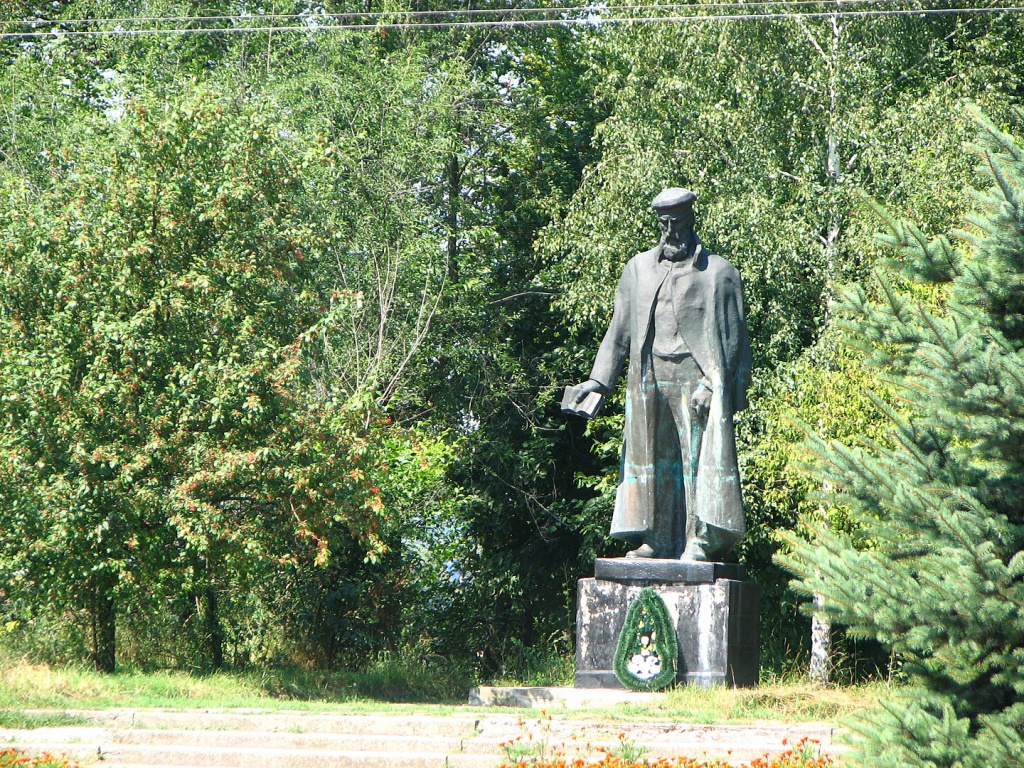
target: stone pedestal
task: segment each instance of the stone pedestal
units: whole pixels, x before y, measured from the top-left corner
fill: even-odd
[[[760,587],[744,580],[743,566],[720,563],[694,563],[675,560],[628,559],[598,559],[595,564],[595,577],[578,581],[577,638],[575,687],[624,688],[612,671],[614,655],[629,604],[644,587],[653,586],[665,602],[676,629],[679,650],[678,681],[701,686],[720,684],[732,686],[755,686],[759,676]]]

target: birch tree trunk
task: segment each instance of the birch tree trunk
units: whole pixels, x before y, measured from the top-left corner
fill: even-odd
[[[814,610],[811,627],[811,654],[809,668],[809,676],[812,681],[821,685],[826,685],[830,683],[832,670],[831,649],[831,625],[823,610],[824,606],[823,595],[815,594],[813,600]]]

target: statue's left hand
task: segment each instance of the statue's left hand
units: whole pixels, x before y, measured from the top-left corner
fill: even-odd
[[[710,411],[712,395],[712,390],[701,384],[694,392],[691,399],[691,406],[694,412],[702,419],[706,419]]]

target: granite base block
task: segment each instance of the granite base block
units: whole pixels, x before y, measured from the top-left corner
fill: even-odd
[[[616,558],[597,558],[595,562],[595,578],[603,580],[624,583],[656,582],[671,583],[712,583],[719,579],[743,581],[745,577],[745,567],[739,564],[712,562],[686,561],[677,559]]]
[[[653,586],[665,602],[676,629],[679,651],[677,681],[704,687],[719,685],[746,687],[756,685],[759,677],[760,589],[756,583],[727,579],[718,579],[710,583],[625,583],[595,578],[578,581],[577,640],[575,686],[579,688],[624,688],[613,673],[613,658],[629,605],[646,585]]]

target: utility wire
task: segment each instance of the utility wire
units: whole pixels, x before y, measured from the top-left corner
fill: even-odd
[[[332,20],[389,17],[424,18],[443,16],[513,15],[565,13],[584,13],[597,14],[642,11],[701,10],[712,8],[737,8],[784,7],[833,4],[838,8],[847,5],[884,5],[907,0],[757,0],[751,2],[733,0],[728,2],[684,3],[649,5],[576,6],[518,7],[487,9],[465,9],[406,11],[386,11],[288,14],[234,14],[187,16],[168,16],[53,19],[0,19],[0,26],[55,24],[117,24],[151,22],[206,22],[244,20],[257,21],[296,20]]]
[[[318,24],[294,26],[119,29],[101,30],[57,30],[42,32],[0,32],[0,39],[25,39],[49,37],[87,37],[222,34],[273,32],[300,32],[309,33],[333,31],[408,30],[491,28],[523,28],[560,25],[567,26],[637,23],[677,23],[711,21],[738,21],[743,22],[781,20],[800,18],[865,18],[943,15],[968,15],[1024,12],[1024,6],[906,9],[849,11],[811,11],[792,13],[715,14],[671,16],[637,16],[582,18],[497,20],[493,21],[414,22],[390,22],[354,24]]]

